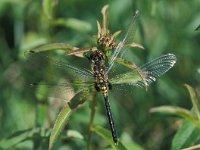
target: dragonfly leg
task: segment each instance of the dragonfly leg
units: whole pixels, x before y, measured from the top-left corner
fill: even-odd
[[[95,89],[98,91],[96,92],[100,92],[100,89],[97,83],[95,83]]]
[[[108,80],[108,86],[109,90],[112,90],[112,85]]]
[[[91,52],[86,52],[84,53],[84,57],[85,57],[89,60],[91,60]]]

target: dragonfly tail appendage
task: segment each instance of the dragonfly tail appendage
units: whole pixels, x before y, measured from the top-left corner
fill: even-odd
[[[111,111],[110,104],[108,98],[108,96],[104,96],[105,103],[105,107],[109,122],[111,130],[114,143],[117,144],[118,142],[117,132],[116,131],[114,122]]]

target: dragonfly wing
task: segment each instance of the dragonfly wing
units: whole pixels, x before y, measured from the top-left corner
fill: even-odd
[[[82,81],[78,80],[80,81],[61,81],[57,83],[47,83],[43,82],[33,83],[29,84],[27,88],[28,88],[36,89],[32,91],[34,91],[34,94],[36,90],[36,96],[38,99],[49,98],[57,99],[67,101],[71,100],[72,97],[77,96],[75,95],[81,91],[88,91],[90,88],[91,87],[95,85],[91,82],[86,82]]]
[[[133,63],[128,61],[121,58],[116,58],[115,61],[115,65],[117,65],[117,64],[127,68],[128,69],[132,70],[131,71],[130,73],[125,73],[126,77],[125,81],[126,80],[128,79],[126,78],[130,78],[127,80],[135,80],[136,77],[137,80],[141,80],[145,82],[144,83],[147,87],[146,79],[145,81],[146,75],[137,65]],[[132,82],[134,81],[129,81]]]
[[[137,71],[133,71],[122,74],[120,74],[110,80],[113,85],[118,85],[122,86],[127,85],[139,87],[145,87],[149,85],[151,83],[155,81],[156,81],[156,79],[166,73],[169,69],[173,67],[176,62],[176,56],[173,54],[165,54],[167,55],[163,55],[147,63],[140,67],[139,68],[139,69],[142,73],[143,77],[141,77],[139,73]]]
[[[146,77],[145,79],[147,84],[148,85],[153,82],[157,80],[156,79],[164,74],[170,69],[173,67],[176,62],[177,59],[175,55],[168,53],[170,54],[166,54],[159,57],[158,58],[151,61],[147,63],[140,67],[140,68],[144,73],[145,71]],[[137,86],[138,85],[142,87],[144,87],[145,86],[143,81],[139,81],[138,83],[137,81]]]
[[[36,52],[32,50],[30,50],[26,52],[25,55],[28,59],[26,63],[27,68],[32,71],[32,75],[34,75],[36,71],[38,75],[40,72],[44,78],[45,79],[53,77],[54,77],[57,81],[59,77],[61,78],[65,78],[69,77],[70,78],[69,74],[71,73],[72,75],[79,79],[79,78],[87,80],[91,80],[93,79],[93,75],[91,71],[85,68],[81,69],[77,67],[76,67],[68,62],[65,55],[59,55],[55,53],[53,54],[49,52],[45,51],[46,52]],[[46,74],[46,78],[45,76]]]
[[[116,58],[117,58],[120,52],[124,46],[124,45],[133,41],[133,39],[136,29],[136,22],[139,15],[139,11],[137,10],[134,15],[127,31],[127,33],[126,33],[124,38],[123,39],[117,46],[113,53],[113,54],[110,59],[109,66],[107,69],[106,75],[107,73],[108,75],[108,73],[112,67]]]
[[[25,53],[26,57],[28,57],[25,66],[27,70],[28,75],[27,75],[29,78],[27,82],[27,88],[29,88],[33,87],[34,91],[36,90],[36,94],[40,97],[55,97],[60,99],[64,99],[66,100],[69,95],[73,95],[78,91],[85,88],[91,86],[94,82],[92,73],[88,70],[84,68],[82,69],[79,68],[74,66],[74,61],[70,64],[67,58],[66,60],[66,55],[62,55],[59,53],[52,53],[46,51],[42,52],[37,52],[33,50],[30,50]],[[81,58],[80,58],[76,60],[78,64]],[[80,65],[84,66],[84,64],[80,62]],[[74,56],[68,56],[71,57],[76,57]],[[73,60],[72,58],[71,61]]]
[[[134,85],[136,86],[138,82],[142,80],[138,73],[135,71],[136,72],[131,71],[130,72],[119,74],[109,80],[110,81],[112,85],[120,85],[120,86],[125,84],[126,85],[130,85],[128,84],[133,85]]]

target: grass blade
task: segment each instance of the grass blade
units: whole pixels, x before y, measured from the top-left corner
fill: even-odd
[[[178,107],[172,106],[160,106],[162,107],[157,107],[150,109],[151,114],[152,113],[155,113],[156,112],[169,114],[176,115],[188,120],[198,127],[200,127],[200,122],[196,119],[198,118],[194,117],[193,113],[189,111],[186,109]]]
[[[38,138],[37,137],[41,139],[44,138],[48,137],[50,134],[50,130],[41,128],[33,128],[31,129],[24,130],[22,131],[18,131],[16,132],[12,135],[11,136],[0,141],[0,149],[8,149],[24,141],[29,140],[34,138]]]
[[[43,10],[48,19],[52,19],[53,15],[53,0],[43,0]]]
[[[195,127],[192,123],[186,120],[176,133],[176,134],[173,139],[172,143],[172,147],[171,150],[176,150],[185,148],[191,146],[197,142],[198,140],[199,142],[200,137],[200,133],[199,129]]]
[[[194,89],[190,86],[186,84],[185,85],[189,92],[193,106],[195,113],[196,114],[198,119],[200,120],[200,102],[198,98]]]
[[[91,23],[90,25],[88,22],[73,18],[69,18],[67,19],[58,19],[54,21],[54,25],[59,26],[61,26],[73,29],[80,32],[86,33],[91,31],[92,29]]]

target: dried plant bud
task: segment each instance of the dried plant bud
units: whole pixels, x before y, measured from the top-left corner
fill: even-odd
[[[109,33],[107,34],[103,35],[105,34],[100,34],[100,36],[97,40],[97,44],[99,48],[100,48],[104,51],[111,50],[115,49],[117,45],[113,36],[111,36],[113,35]]]

